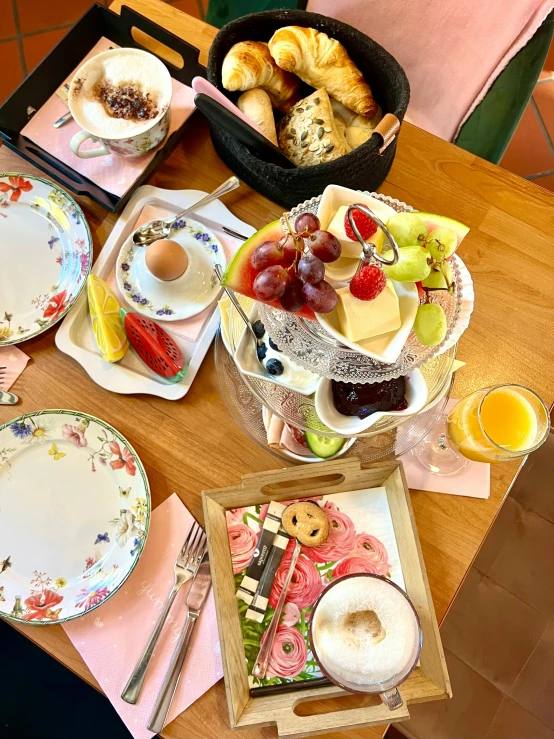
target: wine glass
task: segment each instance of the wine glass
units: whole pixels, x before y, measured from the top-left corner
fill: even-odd
[[[528,388],[515,384],[503,384],[477,390],[460,400],[450,413],[441,415],[437,423],[421,443],[410,451],[428,471],[438,475],[452,475],[463,469],[469,460],[493,463],[512,460],[526,455],[535,450],[545,442],[550,429],[550,418],[548,409],[539,396]]]

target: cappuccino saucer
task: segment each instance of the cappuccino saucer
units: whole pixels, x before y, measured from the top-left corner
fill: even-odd
[[[174,321],[190,318],[201,312],[220,296],[221,289],[213,268],[217,265],[224,271],[226,264],[226,260],[222,245],[212,232],[203,225],[186,217],[176,223],[169,238],[182,246],[188,258],[188,266],[184,274],[172,281],[160,280],[149,271],[145,263],[146,248],[135,246],[130,237],[123,245],[118,256],[116,267],[116,278],[119,289],[128,304],[136,311],[155,320]]]

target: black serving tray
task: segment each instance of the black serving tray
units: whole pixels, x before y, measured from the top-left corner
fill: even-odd
[[[133,38],[131,31],[135,27],[181,55],[185,64],[181,70],[161,58],[173,78],[189,86],[195,76],[206,77],[206,70],[198,62],[199,50],[127,6],[122,6],[120,15],[97,3],[91,7],[34,71],[24,81],[0,108],[0,136],[6,146],[40,169],[73,193],[87,196],[112,212],[117,212],[123,207],[136,188],[141,185],[175,147],[182,134],[187,122],[168,137],[147,168],[128,191],[121,197],[109,193],[22,135],[21,131],[33,115],[63,83],[72,70],[78,66],[86,54],[103,36],[121,47],[145,48]]]

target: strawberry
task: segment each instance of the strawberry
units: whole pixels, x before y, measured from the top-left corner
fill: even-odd
[[[375,299],[386,287],[386,277],[383,271],[376,266],[365,264],[362,268],[352,279],[350,283],[350,291],[356,298],[367,301]]]
[[[418,297],[421,301],[425,296],[426,292],[422,285],[421,281],[419,281],[415,283],[417,288],[418,293]]]
[[[352,211],[352,213],[355,223],[363,239],[367,241],[372,236],[375,234],[378,228],[377,224],[365,212],[358,210]],[[352,229],[349,222],[348,214],[346,211],[344,221],[344,225],[346,236],[353,241],[357,241],[357,238]]]

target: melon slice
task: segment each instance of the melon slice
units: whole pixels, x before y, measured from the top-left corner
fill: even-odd
[[[259,230],[246,241],[235,254],[222,276],[221,285],[234,291],[260,302],[254,292],[253,287],[254,280],[258,273],[251,265],[251,256],[255,249],[264,242],[270,240],[278,241],[283,235],[280,219],[268,224]],[[316,320],[315,315],[309,307],[305,306],[294,314],[309,319]],[[265,303],[281,310],[279,300]]]
[[[439,227],[446,227],[452,230],[456,235],[459,245],[470,230],[470,228],[464,224],[454,219],[444,216],[423,212],[416,212],[415,214],[423,220],[427,228],[429,233]]]

